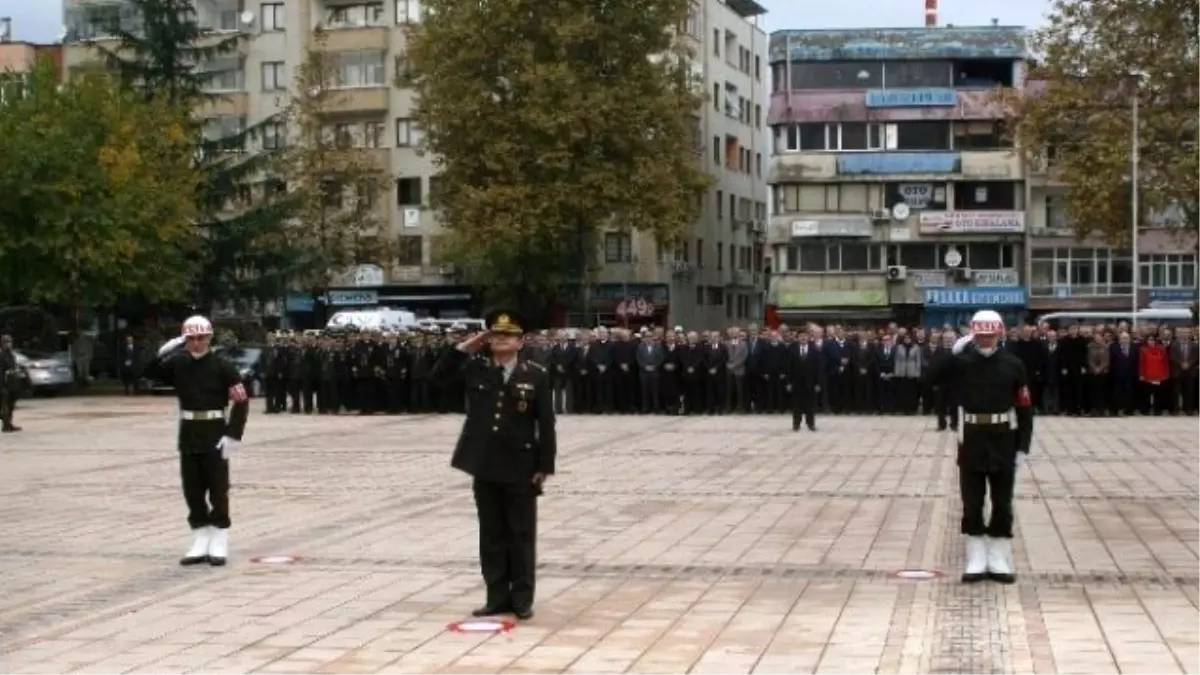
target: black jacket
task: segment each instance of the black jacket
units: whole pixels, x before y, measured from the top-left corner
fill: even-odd
[[[216,451],[216,446],[224,435],[241,441],[248,417],[249,403],[236,403],[230,406],[229,388],[243,381],[234,363],[210,352],[199,358],[195,358],[185,351],[172,351],[151,361],[146,368],[147,376],[164,382],[174,387],[182,411],[205,411],[226,410],[226,417],[213,420],[179,420],[178,448],[181,453],[192,454]]]
[[[556,458],[556,423],[547,371],[539,364],[523,360],[516,365],[507,383],[503,382],[503,371],[488,359],[474,358],[457,349],[451,349],[437,361],[431,374],[433,382],[447,386],[453,378],[461,377],[467,389],[468,411],[450,465],[482,481],[514,484],[529,483],[535,473],[554,474]]]

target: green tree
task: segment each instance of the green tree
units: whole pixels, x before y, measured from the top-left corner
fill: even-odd
[[[331,275],[360,263],[380,264],[386,268],[392,251],[386,231],[390,226],[382,206],[391,177],[385,169],[388,150],[367,148],[379,145],[382,136],[379,132],[372,144],[350,131],[352,125],[338,126],[339,110],[345,109],[349,92],[336,88],[337,55],[327,51],[325,34],[317,28],[303,62],[296,70],[290,104],[282,116],[286,123],[286,147],[273,162],[273,170],[286,180],[296,206],[295,215],[276,246],[288,248],[294,258],[290,277],[312,287],[328,287]]]
[[[1199,166],[1197,160],[1197,110],[1200,105],[1200,44],[1198,38],[1200,11],[1195,0],[1054,0],[1047,24],[1032,35],[1031,48],[1040,57],[1025,92],[1005,97],[1015,121],[1015,138],[1036,164],[1047,152],[1051,173],[1066,184],[1065,209],[1079,237],[1095,235],[1118,245],[1128,245],[1131,233],[1130,181],[1133,128],[1132,103],[1136,95],[1138,108],[1140,222],[1147,224],[1153,216],[1172,215],[1196,228]]]
[[[431,199],[447,232],[448,254],[466,270],[467,280],[488,288],[494,298],[511,302],[537,316],[565,285],[585,284],[601,230],[641,231],[667,242],[677,239],[699,214],[699,193],[710,183],[697,162],[691,126],[702,98],[670,29],[686,17],[690,0],[564,0],[553,4],[531,0],[426,0],[423,22],[412,26],[407,43],[407,67],[397,83],[415,88],[417,102],[414,115],[424,135],[424,150],[432,154],[441,176]]]
[[[0,164],[0,270],[10,301],[59,304],[72,307],[110,306],[125,295],[141,295],[156,301],[180,297],[193,275],[195,202],[190,198],[200,179],[192,163],[194,149],[186,113],[165,98],[144,98],[124,88],[107,72],[87,73],[62,86],[52,65],[43,61],[29,78],[7,79],[0,101],[0,156],[11,159]]]
[[[239,51],[247,38],[243,33],[224,37],[199,24],[193,0],[128,0],[138,20],[135,31],[115,26],[108,31],[118,39],[111,48],[97,43],[93,46],[126,85],[148,98],[164,97],[176,104],[190,108],[194,112],[189,133],[198,139],[197,163],[202,179],[196,192],[197,224],[205,244],[199,251],[201,263],[192,292],[200,305],[222,300],[278,298],[293,257],[286,247],[277,247],[295,206],[294,201],[267,186],[272,152],[245,152],[248,145],[276,128],[279,120],[272,116],[252,126],[229,128],[201,118],[203,108],[222,99],[221,93],[207,93],[218,66],[245,67]]]

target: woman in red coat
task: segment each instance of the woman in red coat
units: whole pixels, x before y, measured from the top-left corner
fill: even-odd
[[[1166,348],[1162,346],[1154,336],[1149,336],[1138,352],[1138,367],[1139,381],[1144,391],[1141,404],[1143,414],[1148,414],[1153,410],[1157,415],[1168,409],[1169,394],[1163,384],[1169,377],[1169,362]]]

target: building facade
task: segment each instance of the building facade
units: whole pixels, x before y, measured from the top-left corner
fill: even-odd
[[[606,232],[599,257],[603,263],[592,301],[590,322],[636,325],[645,323],[711,328],[761,319],[764,294],[763,246],[767,213],[765,173],[769,159],[769,137],[766,128],[767,35],[757,22],[766,11],[753,0],[697,0],[688,18],[678,29],[692,58],[694,76],[703,82],[707,103],[695,113],[694,130],[697,161],[715,180],[704,199],[701,216],[682,242],[674,248],[660,247],[652,237],[636,233]]]
[[[6,17],[0,17],[0,73],[24,74],[33,71],[41,58],[49,61],[55,69],[62,70],[62,50],[61,45],[51,44],[38,44],[13,39],[13,31],[14,27],[11,19]]]
[[[768,320],[864,323],[891,320],[932,325],[961,322],[978,308],[998,309],[1012,321],[1027,312],[1027,294],[1024,286],[1027,195],[1023,163],[1006,134],[995,94],[998,88],[1021,86],[1025,70],[1025,29],[995,26],[782,31],[771,34],[770,55],[772,86],[768,122],[773,132],[773,152],[769,178],[773,203],[766,236],[771,255]]]
[[[344,94],[330,125],[374,154],[395,179],[393,194],[380,205],[398,243],[398,257],[390,266],[363,265],[335,280],[335,286],[317,294],[294,292],[284,305],[294,324],[305,325],[337,309],[375,305],[402,306],[424,315],[450,319],[479,311],[470,288],[458,284],[455,266],[439,258],[439,230],[429,197],[434,171],[432,158],[419,152],[422,133],[412,118],[413,91],[393,86],[397,68],[403,68],[407,27],[422,18],[420,0],[196,0],[198,22],[211,31],[214,42],[236,35],[244,37],[237,53],[204,67],[216,72],[209,87],[222,96],[202,111],[217,138],[261,122],[285,108],[294,73],[312,44],[313,29],[324,28],[326,49],[342,61],[337,81]],[[755,243],[756,224],[765,221],[764,166],[767,150],[764,122],[765,33],[751,22],[764,10],[750,0],[699,0],[692,17],[681,28],[694,44],[696,71],[720,96],[697,116],[698,162],[705,157],[718,182],[691,240],[677,251],[660,251],[646,236],[607,233],[596,254],[603,263],[587,321],[705,322],[753,316],[761,311],[761,247]],[[86,42],[109,39],[107,26],[136,27],[137,17],[128,4],[109,0],[64,0],[67,28],[64,59],[67,69],[94,61],[97,53]],[[276,135],[266,132],[256,142],[264,148],[280,142]]]
[[[1138,245],[1137,284],[1132,247],[1118,248],[1097,240],[1078,240],[1072,224],[1067,218],[1062,200],[1065,187],[1054,175],[1052,163],[1039,163],[1028,168],[1029,210],[1029,243],[1028,269],[1030,310],[1035,314],[1064,311],[1132,311],[1136,284],[1139,308],[1185,308],[1197,300],[1197,223],[1187,223],[1182,213],[1148,214],[1139,228]]]

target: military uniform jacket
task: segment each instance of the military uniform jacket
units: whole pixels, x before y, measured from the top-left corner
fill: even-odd
[[[1032,440],[1033,416],[1029,401],[1028,380],[1022,360],[1000,348],[991,357],[985,357],[969,345],[962,353],[934,363],[930,371],[931,382],[955,391],[962,410],[968,414],[1000,414],[1013,411],[1016,417],[1016,428],[1004,443],[999,442],[996,433],[1008,427],[997,425],[973,431],[964,422],[962,446],[967,449],[976,447],[981,451],[972,458],[967,458],[960,452],[959,464],[981,469],[1003,464],[1011,467],[1014,451],[1029,452]]]
[[[535,473],[554,474],[556,458],[556,423],[547,373],[542,366],[527,361],[517,363],[506,384],[503,379],[503,369],[482,358],[471,358],[463,352],[453,348],[441,357],[433,368],[432,379],[438,383],[446,383],[455,376],[462,377],[467,390],[468,412],[450,465],[480,480],[512,484],[529,483]]]
[[[210,352],[199,358],[193,357],[185,351],[172,351],[165,356],[156,358],[145,369],[150,377],[157,377],[175,388],[181,411],[206,411],[225,410],[229,405],[229,388],[243,381],[233,363]],[[216,446],[224,435],[241,441],[248,416],[248,403],[234,403],[224,417],[212,420],[179,420],[178,450],[186,455],[216,451]]]

